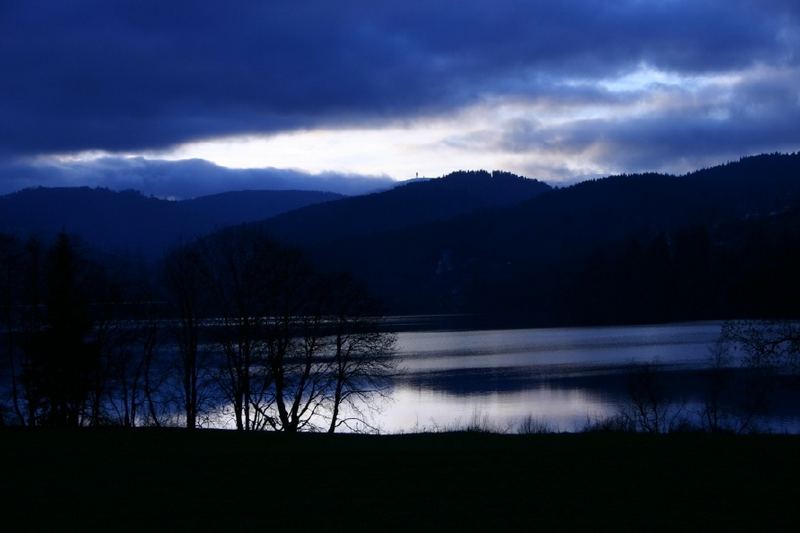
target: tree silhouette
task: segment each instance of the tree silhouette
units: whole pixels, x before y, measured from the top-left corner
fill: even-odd
[[[19,308],[21,294],[19,280],[22,275],[22,263],[24,250],[20,242],[12,236],[0,234],[0,324],[2,324],[4,339],[0,347],[4,353],[0,364],[0,368],[5,368],[10,378],[10,397],[7,405],[2,406],[2,410],[13,414],[13,420],[19,424],[25,424],[25,419],[20,402],[20,397],[18,340],[17,329],[20,323]],[[7,418],[4,412],[0,412],[0,423],[5,423]]]
[[[33,424],[61,426],[77,426],[81,424],[86,413],[85,409],[95,375],[98,370],[99,353],[98,348],[91,340],[92,322],[89,315],[87,296],[79,278],[80,260],[69,237],[61,233],[47,255],[45,301],[46,308],[43,324],[30,333],[24,347],[25,357],[23,376],[30,420]]]
[[[163,260],[165,284],[176,314],[178,323],[175,333],[180,360],[179,368],[185,426],[193,430],[197,425],[200,403],[200,391],[201,367],[199,341],[201,322],[204,310],[203,303],[203,289],[200,270],[200,257],[196,248],[185,245],[174,248]]]
[[[386,356],[393,351],[396,340],[395,336],[382,331],[378,319],[379,307],[376,301],[348,276],[337,276],[330,280],[334,295],[331,299],[331,320],[333,330],[331,372],[333,380],[329,434],[344,424],[351,430],[370,425],[362,414],[362,407],[371,405],[370,399],[383,391],[394,368],[392,360]],[[342,407],[348,408],[349,414],[345,417],[341,417]]]
[[[216,385],[229,405],[236,428],[243,431],[270,429],[287,432],[322,429],[332,431],[348,422],[353,430],[358,406],[383,387],[388,374],[393,337],[378,328],[377,306],[366,304],[370,299],[346,277],[321,275],[300,252],[275,242],[259,228],[239,228],[225,230],[198,240],[173,252],[167,259],[168,280],[183,334],[180,341],[184,372],[203,329],[221,357],[215,360]],[[199,311],[196,300],[201,295],[208,295],[207,307]],[[344,420],[339,416],[345,404],[354,416]],[[206,329],[201,326],[204,319],[208,321]]]

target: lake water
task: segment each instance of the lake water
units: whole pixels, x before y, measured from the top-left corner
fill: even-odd
[[[702,405],[702,392],[697,375],[708,364],[709,348],[719,335],[721,323],[706,322],[647,326],[453,331],[406,331],[398,334],[399,372],[389,397],[379,403],[380,412],[372,420],[381,431],[390,433],[463,428],[475,423],[501,431],[516,431],[523,419],[530,418],[552,430],[571,431],[580,430],[589,422],[614,415],[629,401],[628,380],[633,364],[649,362],[658,364],[683,414],[695,417]],[[792,408],[770,422],[770,427],[779,430],[794,430],[798,421]]]

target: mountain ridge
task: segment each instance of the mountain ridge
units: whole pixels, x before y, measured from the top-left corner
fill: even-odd
[[[782,280],[791,295],[797,286],[783,265],[793,264],[798,251],[790,245],[799,231],[791,214],[800,207],[800,154],[752,156],[733,163],[678,176],[655,174],[613,176],[570,185],[504,208],[470,214],[447,220],[353,238],[304,246],[319,262],[336,269],[352,272],[375,291],[395,313],[498,312],[528,313],[544,324],[549,313],[561,316],[554,323],[581,322],[575,318],[579,313],[563,308],[570,299],[558,295],[571,294],[576,307],[586,305],[586,294],[603,292],[613,301],[615,286],[621,294],[629,294],[632,281],[609,278],[592,287],[592,261],[602,262],[605,275],[614,274],[613,261],[625,262],[628,251],[649,260],[628,272],[631,280],[640,278],[642,295],[666,276],[673,280],[672,292],[690,298],[679,285],[695,284],[684,263],[692,263],[697,271],[707,269],[698,247],[711,257],[720,276],[705,278],[709,301],[730,296],[769,277]],[[692,310],[641,313],[641,319],[717,318],[712,311],[726,307],[710,305]],[[780,249],[787,259],[774,266],[759,263],[747,249],[760,244],[773,247],[764,252],[779,261]],[[675,306],[668,295],[661,295],[664,310]],[[769,219],[787,213],[770,232]],[[750,312],[756,307],[729,307],[734,312]],[[671,271],[662,271],[658,265],[658,254]],[[619,315],[622,322],[634,320],[630,315]],[[597,311],[590,321],[602,322]],[[725,265],[725,256],[737,265]]]
[[[115,191],[105,188],[77,187],[35,187],[0,196],[0,231],[26,237],[33,234],[47,239],[62,231],[77,235],[89,245],[108,250],[140,254],[150,259],[157,259],[170,246],[181,240],[187,240],[223,227],[249,222],[314,203],[335,200],[343,196],[335,193],[311,191],[234,191],[184,200],[167,200],[145,195],[135,190]]]
[[[261,227],[279,239],[295,245],[302,245],[356,237],[454,218],[462,215],[509,206],[551,191],[552,187],[543,182],[506,172],[478,170],[453,172],[440,178],[425,180],[415,180],[410,183],[401,184],[389,190],[344,199],[326,204],[309,206],[279,215],[259,223]]]

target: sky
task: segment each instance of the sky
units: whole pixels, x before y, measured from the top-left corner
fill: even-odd
[[[132,0],[0,1],[0,194],[30,186],[88,185],[138,189],[163,197],[183,197],[244,188],[323,188],[348,193],[363,192],[416,176],[438,176],[457,169],[501,169],[558,184],[622,172],[653,171],[680,173],[758,153],[800,150],[800,3],[796,0],[559,0],[555,1],[479,0],[320,0],[288,1]]]

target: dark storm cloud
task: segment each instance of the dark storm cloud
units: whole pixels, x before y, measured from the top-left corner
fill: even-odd
[[[610,2],[602,0],[562,0],[550,2],[451,0],[437,2],[342,0],[213,2],[209,0],[132,1],[78,0],[67,2],[25,0],[0,2],[0,151],[8,156],[95,149],[112,151],[162,147],[189,140],[222,135],[353,124],[438,114],[491,96],[536,97],[562,80],[608,78],[645,63],[661,70],[702,73],[743,68],[756,64],[797,64],[797,2],[724,0],[702,2],[673,0]]]
[[[309,174],[292,170],[268,168],[262,169],[232,169],[218,166],[202,160],[163,161],[138,158],[106,157],[90,161],[55,164],[51,162],[15,163],[0,164],[0,194],[40,185],[55,186],[83,186],[104,187],[116,190],[135,189],[147,194],[165,198],[188,198],[234,190],[312,190],[337,192],[343,194],[360,194],[392,186],[395,182],[387,178],[333,173]]]

